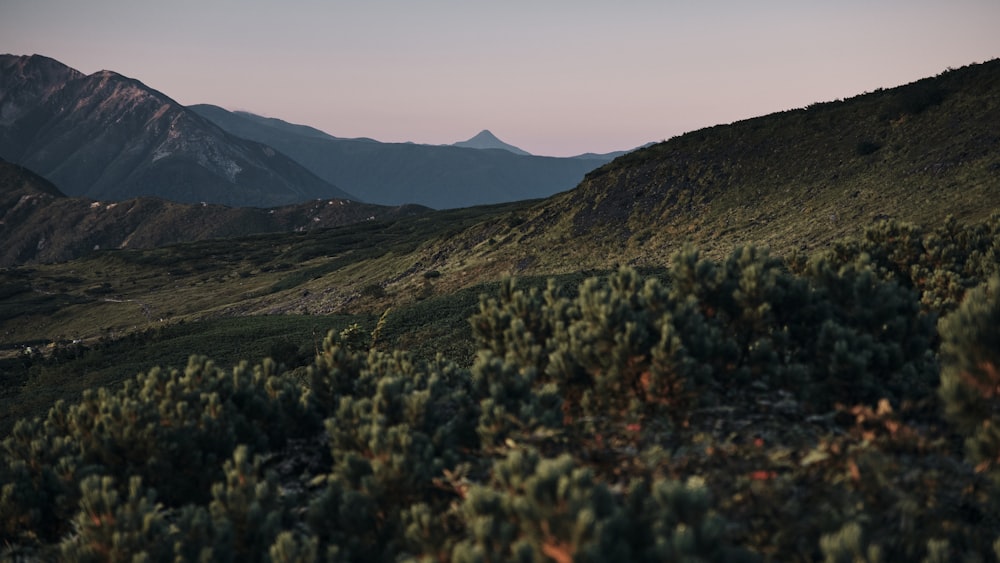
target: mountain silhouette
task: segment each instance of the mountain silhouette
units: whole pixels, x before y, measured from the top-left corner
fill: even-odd
[[[233,112],[215,105],[194,105],[189,108],[232,134],[269,145],[291,157],[317,175],[368,202],[385,205],[417,204],[439,209],[447,209],[542,198],[571,189],[581,181],[586,173],[613,159],[613,155],[596,155],[592,158],[560,158],[517,154],[509,150],[484,150],[448,145],[427,145],[411,143],[384,143],[365,138],[357,139],[336,138],[309,127],[240,112]]]
[[[27,167],[59,186],[68,195],[104,200],[118,200],[141,196],[156,196],[180,202],[206,202],[237,206],[269,207],[320,198],[356,199],[272,148],[231,135],[165,95],[136,80],[105,70],[87,76],[47,57],[0,55],[0,157]]]

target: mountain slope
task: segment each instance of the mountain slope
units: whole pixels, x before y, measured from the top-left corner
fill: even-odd
[[[85,76],[53,60],[38,55],[21,57],[2,55],[0,64],[0,157],[28,167],[61,187],[67,194],[112,201],[148,195],[184,202],[209,202],[237,206],[275,206],[319,198],[353,198],[271,148],[230,135],[169,98],[137,81],[106,70]]]
[[[137,198],[116,202],[102,202],[65,196],[52,184],[27,169],[0,159],[0,238],[5,242],[0,249],[0,267],[24,264],[64,261],[82,256],[94,250],[112,248],[152,248],[182,242],[280,232],[303,231],[377,219],[385,220],[427,212],[419,206],[386,207],[343,200],[322,200],[268,209],[242,207],[234,208],[211,204],[184,204],[151,197]]]
[[[211,120],[230,133],[275,147],[300,163],[316,174],[369,202],[390,205],[414,203],[440,209],[541,198],[572,188],[591,170],[612,158],[583,159],[527,156],[499,150],[480,150],[450,146],[436,146],[405,143],[382,143],[367,139],[320,138],[306,131],[296,135],[295,125],[279,123],[209,105],[196,105],[189,108]]]
[[[482,149],[495,149],[506,150],[515,154],[526,156],[531,155],[528,152],[507,143],[501,140],[488,130],[484,130],[473,137],[465,141],[453,143],[452,146],[465,148]]]
[[[688,241],[717,256],[726,255],[734,245],[749,243],[768,245],[783,253],[822,246],[884,218],[934,224],[950,213],[964,221],[984,219],[1000,206],[1000,59],[951,71],[900,87],[696,131],[629,154],[590,173],[576,189],[551,197],[512,217],[494,220],[448,242],[454,253],[436,247],[432,253],[443,261],[432,266],[440,270],[460,263],[498,275],[503,272],[547,273],[611,267],[615,264],[662,265],[672,251]]]

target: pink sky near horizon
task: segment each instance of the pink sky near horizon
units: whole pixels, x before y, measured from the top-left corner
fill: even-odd
[[[0,0],[0,53],[47,55],[88,74],[105,68],[139,80],[186,105],[208,103],[309,125],[341,137],[370,137],[384,142],[454,143],[488,128],[503,140],[535,154],[561,156],[628,149],[696,129],[903,84],[956,67],[1000,57],[1000,0],[883,0],[830,2],[646,1],[607,2],[551,0],[482,3],[469,0],[391,1],[249,0],[142,2],[122,0]]]

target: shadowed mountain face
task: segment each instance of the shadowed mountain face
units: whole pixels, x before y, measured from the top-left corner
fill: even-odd
[[[587,158],[563,158],[532,156],[505,150],[484,150],[454,146],[438,146],[403,143],[383,143],[367,139],[342,139],[320,134],[314,129],[209,105],[196,105],[189,108],[233,134],[272,146],[294,159],[322,178],[335,184],[369,202],[390,205],[415,203],[441,209],[542,198],[573,188],[587,172],[611,160],[615,155],[591,155]]]
[[[59,186],[69,195],[116,201],[139,196],[156,196],[180,202],[206,202],[237,206],[274,206],[321,198],[354,198],[271,148],[229,134],[169,98],[137,81],[106,70],[86,76],[47,57],[4,55],[0,57],[0,157],[32,169]]]
[[[184,204],[151,197],[136,198],[113,202],[66,197],[51,183],[23,167],[0,160],[0,238],[4,243],[0,248],[0,268],[22,264],[66,261],[99,249],[116,248],[152,248],[176,243],[216,238],[245,236],[266,233],[312,230],[372,220],[388,220],[430,211],[420,206],[387,207],[339,199],[320,200],[269,209],[243,207],[235,208],[212,204]]]

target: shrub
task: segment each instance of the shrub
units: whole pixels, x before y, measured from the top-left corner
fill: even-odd
[[[858,156],[865,156],[873,154],[883,147],[881,144],[877,142],[869,140],[862,140],[857,143],[855,151]]]
[[[123,486],[135,475],[160,492],[160,501],[171,508],[209,499],[211,484],[222,477],[222,463],[238,444],[245,444],[252,452],[279,448],[288,438],[306,435],[319,430],[319,419],[309,411],[297,386],[277,376],[275,363],[268,360],[252,368],[244,362],[226,373],[204,357],[192,357],[184,372],[155,368],[129,381],[118,391],[87,390],[78,404],[56,403],[45,420],[21,421],[2,445],[0,475],[4,484],[0,498],[0,514],[13,516],[3,521],[0,538],[8,541],[29,529],[40,538],[53,539],[66,532],[71,512],[66,508],[76,505],[80,492],[78,483],[91,474],[107,475]]]
[[[634,481],[625,495],[616,495],[586,468],[578,467],[568,454],[548,460],[529,450],[515,450],[494,465],[489,484],[471,488],[460,509],[466,524],[465,537],[457,543],[452,554],[452,561],[514,560],[531,561],[669,561],[678,560],[727,561],[750,560],[749,554],[726,546],[723,522],[710,511],[708,493],[700,483],[683,484],[665,481]]]
[[[476,449],[474,405],[468,393],[468,374],[442,359],[431,362],[417,362],[408,354],[398,351],[387,353],[367,348],[366,338],[355,326],[337,334],[331,333],[324,342],[323,350],[309,370],[311,400],[327,418],[325,423],[332,462],[329,473],[321,478],[326,488],[310,505],[309,520],[320,542],[320,548],[336,549],[337,556],[349,560],[387,558],[407,546],[404,533],[412,524],[413,514],[426,511],[433,515],[428,534],[439,535],[444,522],[439,516],[456,496],[453,492],[435,485],[436,481],[449,472],[456,471],[468,452]]]
[[[361,288],[360,292],[362,296],[374,298],[384,298],[387,294],[385,288],[381,285],[377,283],[370,283]]]
[[[967,291],[994,275],[1000,274],[1000,214],[994,214],[987,221],[970,225],[962,225],[953,217],[949,217],[935,228],[929,229],[893,220],[883,220],[868,228],[858,237],[837,242],[827,251],[819,253],[834,267],[857,261],[863,257],[880,279],[895,282],[902,286],[917,291],[923,308],[926,312],[945,314],[955,309]],[[808,260],[800,256],[791,261],[792,270],[801,273]]]
[[[971,291],[957,310],[940,321],[939,328],[942,339],[941,351],[943,366],[940,393],[947,417],[965,437],[966,454],[980,470],[988,471],[1000,480],[1000,278],[994,277],[986,284]]]

